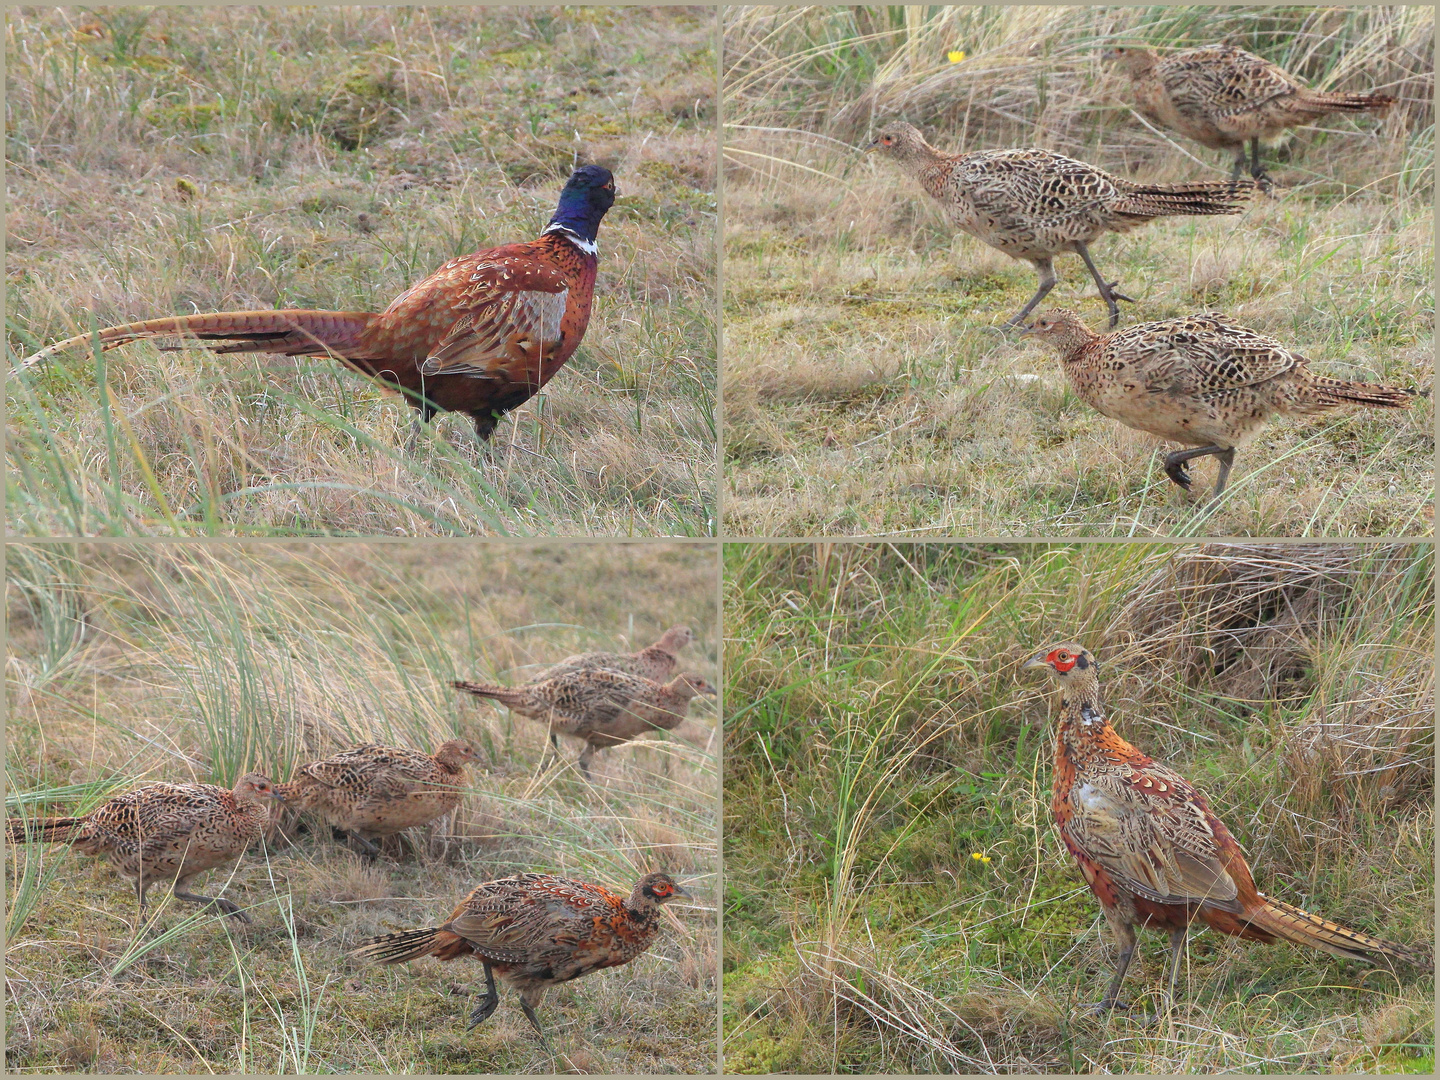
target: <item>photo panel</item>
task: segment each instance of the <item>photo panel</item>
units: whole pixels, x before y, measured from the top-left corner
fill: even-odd
[[[17,8],[7,18],[9,414],[10,530],[25,534],[713,535],[715,531],[718,7],[363,7],[353,6]]]
[[[8,545],[6,1062],[10,1071],[126,1073],[714,1073],[717,1062],[719,727],[718,550],[708,543],[516,544],[428,543]]]
[[[860,535],[1178,536],[1429,535],[1433,525],[1433,234],[1434,11],[1419,6],[810,6],[729,6],[724,24],[725,535],[772,538]]]
[[[725,577],[724,1071],[738,1073],[1217,1073],[1272,1067],[1293,1073],[1429,1071],[1434,1019],[1434,570],[1430,544],[1252,543],[727,544]]]

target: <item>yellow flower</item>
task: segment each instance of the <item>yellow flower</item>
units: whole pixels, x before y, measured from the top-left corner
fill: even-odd
[[[985,864],[989,864],[992,860],[990,856],[986,855],[981,857],[980,861]]]
[[[965,60],[966,56],[965,52],[961,50],[952,50],[947,53],[947,57],[950,63],[959,63]]]
[[[981,852],[972,852],[971,858],[975,860],[982,860],[984,857]]]

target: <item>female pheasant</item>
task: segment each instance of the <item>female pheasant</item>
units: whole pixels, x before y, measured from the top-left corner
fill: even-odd
[[[1101,58],[1131,78],[1137,109],[1153,122],[1175,130],[1209,148],[1236,152],[1232,177],[1238,178],[1246,166],[1245,145],[1251,145],[1250,172],[1256,182],[1266,186],[1269,180],[1260,160],[1260,141],[1276,138],[1288,128],[1313,122],[1331,113],[1384,112],[1397,99],[1381,93],[1331,93],[1312,90],[1277,65],[1237,47],[1215,45],[1175,52],[1162,57],[1141,47],[1116,47],[1105,50]]]
[[[1235,214],[1254,191],[1249,181],[1143,185],[1112,177],[1094,166],[1044,150],[1032,148],[993,150],[947,155],[930,146],[914,126],[895,121],[883,128],[866,149],[890,157],[931,196],[954,226],[1011,257],[1031,262],[1041,278],[1037,292],[1005,326],[1017,326],[1056,285],[1052,257],[1063,252],[1079,253],[1108,306],[1112,328],[1119,322],[1118,300],[1132,300],[1115,291],[1119,283],[1106,283],[1089,255],[1088,244],[1108,232],[1126,232],[1161,216]]]
[[[597,268],[597,228],[616,198],[612,174],[602,167],[591,165],[576,169],[561,192],[557,210],[537,240],[484,250],[451,260],[432,275],[405,291],[380,313],[303,310],[246,311],[159,318],[98,330],[99,345],[106,350],[139,339],[176,336],[228,343],[213,347],[216,353],[260,352],[294,356],[334,356],[388,387],[401,391],[419,412],[418,423],[428,423],[438,411],[460,411],[472,417],[478,437],[487,441],[501,416],[535,395],[575,353],[588,325]],[[95,335],[84,334],[50,345],[21,362],[26,369],[68,348],[86,345]]]
[[[232,791],[209,784],[151,783],[114,797],[84,816],[29,820],[10,819],[6,824],[7,842],[69,842],[82,854],[106,857],[121,874],[134,880],[142,918],[148,888],[159,882],[173,882],[173,894],[179,900],[216,906],[225,914],[250,924],[250,918],[232,901],[190,893],[189,882],[204,871],[234,862],[264,834],[273,800],[283,798],[268,778],[254,772],[240,777]]]
[[[678,659],[678,652],[693,641],[693,633],[687,626],[671,626],[654,644],[630,654],[595,652],[573,655],[559,661],[533,682],[544,681],[573,671],[603,669],[612,670],[657,681],[668,679],[673,671]]]
[[[467,1028],[474,1028],[490,1016],[499,1003],[495,977],[519,990],[522,1010],[543,1041],[536,1011],[547,988],[605,968],[626,964],[648,949],[660,932],[660,906],[675,899],[694,899],[689,892],[662,872],[642,876],[628,898],[597,885],[542,874],[528,873],[479,885],[460,902],[444,925],[384,935],[362,943],[351,955],[367,963],[394,964],[431,955],[442,961],[473,955],[482,962],[488,989],[471,1014]]]
[[[462,740],[448,740],[431,755],[415,749],[365,744],[301,766],[293,779],[277,787],[288,809],[320,816],[341,838],[356,841],[367,859],[373,861],[380,854],[374,840],[429,823],[453,811],[459,805],[467,782],[465,764],[480,760],[473,746]]]
[[[621,744],[655,730],[673,730],[685,720],[690,702],[698,695],[716,695],[716,689],[701,676],[685,672],[664,684],[642,677],[606,669],[579,669],[518,687],[456,681],[451,685],[476,696],[502,702],[514,712],[549,726],[551,747],[558,750],[557,733],[584,740],[587,745],[576,762],[583,776],[590,779],[589,764],[598,749]]]
[[[1136,944],[1136,925],[1169,931],[1172,954],[1168,988],[1173,999],[1187,927],[1196,920],[1223,934],[1265,942],[1283,940],[1373,964],[1386,959],[1430,968],[1430,954],[1351,930],[1258,892],[1239,846],[1200,793],[1172,769],[1137,750],[1114,730],[1103,710],[1095,659],[1083,646],[1067,642],[1047,649],[1026,660],[1024,669],[1044,669],[1060,688],[1060,698],[1051,807],[1060,835],[1097,897],[1120,946],[1115,973],[1097,1010],[1127,1007],[1116,1001]]]
[[[1164,461],[1168,477],[1183,489],[1191,485],[1184,463],[1201,456],[1216,455],[1220,467],[1212,499],[1218,499],[1225,487],[1237,448],[1259,435],[1269,418],[1276,415],[1316,415],[1353,405],[1392,409],[1409,408],[1417,392],[1387,386],[1327,378],[1310,372],[1307,358],[1269,337],[1227,322],[1222,314],[1208,313],[1142,324],[1104,335],[1091,332],[1073,310],[1047,310],[1025,331],[1060,354],[1063,369],[1077,396],[1101,413],[1130,427],[1191,447],[1170,453]]]

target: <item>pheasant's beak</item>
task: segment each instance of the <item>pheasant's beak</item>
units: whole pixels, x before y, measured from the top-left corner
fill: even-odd
[[[1018,335],[1025,335],[1033,333],[1036,329],[1034,325],[1027,326],[1023,326],[1016,327],[1015,330]]]
[[[278,789],[273,789],[270,793],[271,797],[277,801],[282,803],[286,802],[283,795]]]
[[[879,139],[875,139],[863,148],[862,152],[867,154],[877,152],[881,149],[881,145]]]
[[[1027,670],[1049,666],[1047,652],[1041,652],[1031,657],[1022,664],[1022,670]]]
[[[681,885],[677,883],[674,886],[674,890],[671,895],[671,899],[679,899],[694,900],[693,895]]]

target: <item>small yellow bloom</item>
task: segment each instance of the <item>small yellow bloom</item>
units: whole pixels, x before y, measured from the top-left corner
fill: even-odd
[[[977,860],[981,860],[985,858],[981,852],[972,852],[971,859]]]
[[[980,861],[985,864],[989,864],[992,860],[990,856],[986,855],[981,857]]]
[[[950,63],[959,63],[965,60],[966,56],[965,52],[961,50],[952,50],[947,53],[947,57]]]

